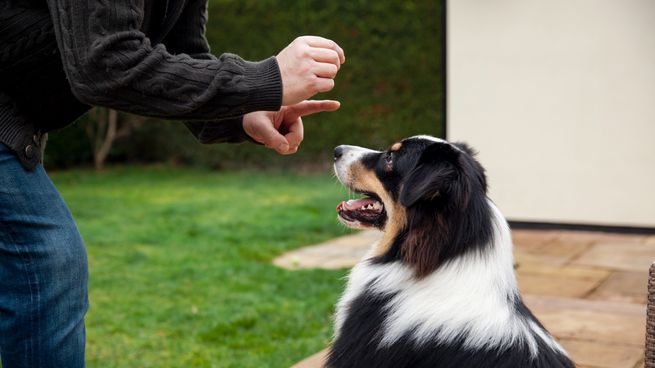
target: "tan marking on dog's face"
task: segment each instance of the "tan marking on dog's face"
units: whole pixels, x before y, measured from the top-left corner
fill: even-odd
[[[350,168],[351,185],[358,190],[375,194],[381,199],[384,205],[387,216],[387,221],[383,229],[384,235],[382,239],[373,251],[373,257],[381,256],[388,251],[397,235],[406,225],[406,213],[405,208],[394,200],[385,189],[375,174],[360,163],[356,162]]]
[[[392,151],[396,151],[400,150],[400,149],[402,145],[402,143],[400,142],[396,142],[398,143],[393,144],[390,149]]]

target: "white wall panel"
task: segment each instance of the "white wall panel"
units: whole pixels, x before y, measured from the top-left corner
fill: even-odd
[[[655,0],[449,0],[448,5],[447,33],[448,93],[448,140],[466,140],[480,151],[480,159],[488,170],[492,197],[509,219],[521,221],[555,222],[624,226],[655,227]]]

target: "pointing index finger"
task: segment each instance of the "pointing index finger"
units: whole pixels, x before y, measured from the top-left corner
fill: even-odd
[[[307,100],[297,104],[292,107],[292,113],[290,116],[294,118],[299,117],[305,116],[320,112],[327,111],[334,111],[340,108],[340,104],[338,101],[330,100]]]

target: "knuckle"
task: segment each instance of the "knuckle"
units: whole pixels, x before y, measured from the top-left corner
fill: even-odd
[[[313,64],[309,62],[304,62],[300,68],[301,73],[306,74],[311,74],[313,78],[314,75],[313,71],[314,69],[314,68]]]
[[[334,86],[335,85],[333,80],[329,79],[331,80],[327,80],[324,84],[324,89],[320,92],[326,92],[332,90]]]

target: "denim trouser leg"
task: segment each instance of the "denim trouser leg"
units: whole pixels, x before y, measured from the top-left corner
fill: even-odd
[[[34,171],[26,171],[8,148],[0,143],[0,352],[3,368],[35,368],[46,367],[73,368],[84,367],[85,330],[83,318],[88,307],[87,290],[87,256],[81,237],[66,205],[40,164]]]

